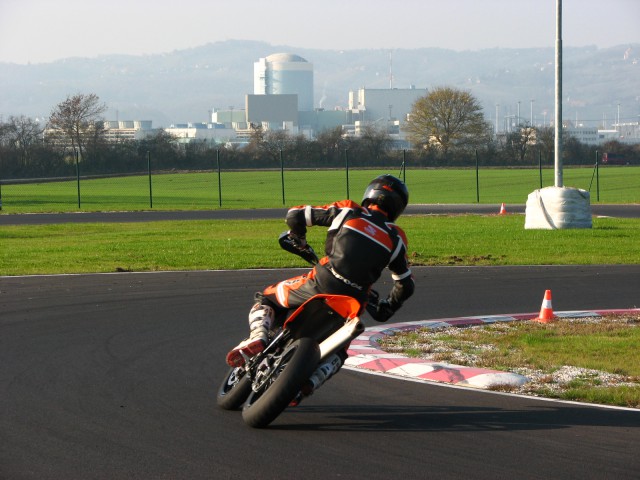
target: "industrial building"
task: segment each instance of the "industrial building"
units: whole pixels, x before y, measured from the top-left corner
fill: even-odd
[[[361,89],[349,92],[349,105],[347,109],[326,110],[313,107],[314,90],[313,64],[298,55],[287,53],[277,53],[260,59],[254,63],[254,94],[246,94],[244,109],[211,109],[209,122],[174,124],[163,130],[177,138],[180,143],[195,141],[205,141],[209,143],[236,143],[248,142],[252,129],[287,131],[293,135],[301,134],[310,139],[323,131],[339,128],[348,136],[359,136],[368,126],[388,132],[399,147],[406,148],[402,127],[416,99],[425,94],[425,89]],[[109,139],[138,139],[155,133],[150,121],[106,121],[105,126]]]
[[[248,125],[260,126],[266,130],[287,130],[293,133],[297,133],[299,108],[298,103],[299,97],[295,94],[279,94],[275,95],[267,94],[256,94],[252,95],[246,95],[246,117]]]
[[[235,129],[226,127],[224,124],[214,123],[188,123],[186,124],[174,124],[164,130],[177,139],[178,143],[188,143],[192,141],[199,141],[213,145],[215,144],[226,143],[235,140],[237,136]]]
[[[260,59],[254,63],[254,95],[246,95],[246,119],[248,124],[271,130],[285,130],[293,134],[301,133],[310,138],[327,129],[342,128],[346,135],[359,136],[365,127],[371,127],[387,132],[402,146],[407,147],[402,127],[416,100],[426,93],[426,89],[417,89],[413,87],[406,89],[361,89],[349,92],[348,109],[328,111],[313,106],[313,65],[300,56],[287,53],[277,53]],[[297,106],[294,107],[293,97],[297,97]]]
[[[155,132],[152,126],[152,120],[117,120],[115,121],[105,121],[104,126],[106,139],[111,141],[124,140],[139,140],[151,135]]]
[[[285,131],[293,135],[301,134],[310,139],[314,138],[323,131],[341,128],[344,135],[358,137],[371,128],[386,132],[392,138],[395,148],[410,148],[404,129],[408,117],[416,101],[428,93],[427,89],[411,86],[405,89],[394,88],[382,89],[361,88],[348,92],[348,105],[346,109],[326,110],[314,107],[314,77],[313,64],[298,55],[289,53],[276,53],[260,59],[254,63],[253,94],[246,94],[244,109],[215,109],[210,112],[210,123],[196,123],[173,125],[165,130],[185,142],[193,140],[203,140],[213,143],[247,143],[253,129]],[[568,125],[565,131],[583,143],[594,145],[617,139],[625,143],[636,143],[640,133],[637,122],[616,125],[615,130],[604,130]],[[104,122],[110,138],[139,138],[152,132],[151,121],[136,122]]]
[[[407,116],[411,111],[415,102],[421,97],[427,94],[427,89],[417,89],[413,86],[407,89],[399,89],[395,88],[385,89],[370,89],[362,88],[356,91],[349,91],[348,107],[353,115],[353,119],[362,122],[383,124],[386,122],[400,121],[401,125],[406,122]]]

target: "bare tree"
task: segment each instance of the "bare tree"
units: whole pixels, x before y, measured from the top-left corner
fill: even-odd
[[[360,139],[364,151],[367,156],[369,161],[373,160],[377,161],[383,158],[385,154],[390,148],[392,143],[391,138],[387,132],[381,129],[378,129],[371,125],[366,125],[361,134]]]
[[[6,143],[18,153],[19,157],[20,165],[24,167],[28,165],[32,159],[34,148],[41,143],[41,136],[43,129],[37,121],[23,115],[19,117],[11,116],[4,128],[4,132],[3,136]]]
[[[257,127],[252,130],[250,142],[247,150],[253,153],[256,157],[265,157],[277,164],[279,164],[280,152],[292,148],[295,144],[295,138],[291,136],[288,132],[281,130],[265,130],[261,127]]]
[[[546,161],[553,161],[555,154],[555,132],[553,127],[549,127],[538,128],[536,134],[536,142]]]
[[[331,129],[322,131],[317,136],[317,141],[325,158],[325,163],[332,164],[337,164],[341,156],[341,152],[347,147],[348,143],[343,137],[342,127],[340,126]]]
[[[411,142],[424,148],[434,148],[440,150],[446,155],[451,148],[467,148],[483,144],[486,140],[490,127],[484,118],[479,101],[469,92],[449,87],[437,87],[425,96],[418,99],[414,104],[405,128]]]
[[[526,154],[536,143],[536,131],[533,127],[523,124],[516,130],[507,135],[507,141],[506,150],[512,153],[514,163],[524,164]]]
[[[106,109],[106,105],[100,102],[99,97],[94,94],[77,94],[72,96],[68,96],[66,100],[57,105],[50,115],[48,127],[62,134],[65,139],[70,142],[72,148],[78,152],[79,158],[83,158],[86,151],[86,145],[89,139],[95,139],[96,132],[103,131],[101,115]]]

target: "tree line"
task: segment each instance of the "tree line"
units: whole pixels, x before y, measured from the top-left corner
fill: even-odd
[[[277,168],[341,168],[347,164],[351,167],[400,167],[404,162],[406,167],[461,167],[478,165],[485,166],[519,166],[552,165],[554,158],[554,128],[535,128],[525,123],[508,133],[496,137],[483,116],[479,103],[470,93],[446,87],[437,87],[416,102],[407,122],[406,131],[414,148],[400,151],[387,130],[366,126],[357,137],[345,136],[341,127],[320,132],[314,140],[280,131],[270,131],[254,128],[246,145],[212,144],[205,141],[182,143],[162,129],[143,139],[107,139],[102,114],[107,108],[94,93],[69,96],[54,108],[46,124],[25,116],[11,117],[0,123],[0,180],[30,178],[69,177],[77,174],[92,175],[144,172],[150,167],[154,170],[187,170]],[[563,148],[564,165],[593,165],[596,159],[596,151],[614,153],[630,159],[633,164],[640,155],[640,146],[624,144],[614,141],[598,146],[586,145],[565,134]]]

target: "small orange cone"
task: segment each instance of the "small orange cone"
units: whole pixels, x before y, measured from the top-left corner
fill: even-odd
[[[542,323],[550,323],[554,321],[556,317],[553,312],[551,298],[551,290],[546,290],[545,293],[540,312],[538,317],[532,320]]]
[[[504,215],[507,214],[505,206],[505,203],[502,203],[501,206],[499,213],[500,215]]]

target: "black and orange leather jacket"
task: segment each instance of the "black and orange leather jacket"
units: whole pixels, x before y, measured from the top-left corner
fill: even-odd
[[[401,228],[389,221],[385,213],[375,206],[365,208],[350,200],[343,200],[324,206],[297,206],[288,210],[286,222],[292,234],[305,238],[307,227],[316,226],[328,227],[325,249],[325,256],[320,263],[332,275],[355,289],[366,292],[380,277],[384,269],[389,267],[394,285],[387,299],[395,312],[414,292],[414,283],[407,256],[408,242],[405,234]]]

